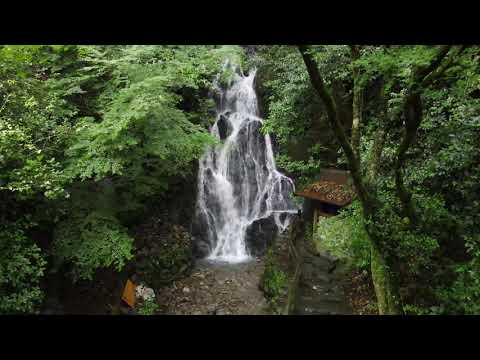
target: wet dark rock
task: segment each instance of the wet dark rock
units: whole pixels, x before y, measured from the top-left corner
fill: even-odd
[[[193,248],[194,256],[197,258],[203,258],[207,256],[210,252],[210,247],[208,243],[203,241],[196,241],[194,240],[193,244]]]
[[[219,134],[221,140],[225,140],[231,133],[233,129],[233,128],[227,116],[223,114],[221,114],[217,123]]]
[[[210,244],[208,238],[208,221],[207,217],[208,215],[203,212],[197,210],[198,214],[194,219],[191,226],[193,254],[195,258],[203,258],[207,256],[210,252]],[[215,232],[213,235],[216,236]]]
[[[259,255],[263,255],[268,247],[273,244],[277,231],[277,227],[273,215],[268,216],[270,217],[263,218],[255,221],[247,228],[246,233],[245,241],[246,241],[248,251],[253,255],[257,256]]]

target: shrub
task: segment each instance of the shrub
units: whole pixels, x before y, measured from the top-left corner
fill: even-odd
[[[154,315],[160,306],[156,303],[155,299],[151,299],[143,302],[141,304],[138,308],[137,313],[140,315]]]
[[[346,260],[349,265],[362,270],[370,268],[370,245],[368,236],[364,228],[364,224],[362,214],[362,210],[359,202],[354,202],[351,206],[341,211],[338,216],[327,218],[320,218],[313,237],[314,242],[319,250],[327,250],[333,255],[341,259]]]
[[[43,298],[43,294],[39,286],[39,283],[44,273],[46,262],[42,256],[40,248],[31,242],[26,236],[22,228],[22,224],[8,225],[4,224],[0,226],[0,314],[32,313]]]
[[[285,295],[288,287],[288,278],[285,272],[278,268],[278,265],[276,264],[274,254],[272,249],[268,249],[265,259],[265,270],[261,282],[263,291],[268,301],[270,306],[274,312],[278,313],[279,311],[278,306],[279,300],[281,296]]]
[[[133,258],[133,239],[128,236],[126,228],[123,227],[114,216],[102,214],[101,212],[92,212],[86,215],[80,212],[70,218],[60,223],[55,232],[54,249],[54,253],[57,259],[61,263],[67,261],[73,265],[72,274],[73,280],[86,279],[91,280],[97,268],[113,266],[118,272],[122,269],[127,261]]]

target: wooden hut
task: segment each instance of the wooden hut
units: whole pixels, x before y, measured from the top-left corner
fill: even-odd
[[[294,192],[294,195],[302,197],[305,199],[303,207],[303,216],[306,222],[310,222],[315,228],[320,217],[328,217],[337,215],[340,209],[350,204],[354,197],[354,192],[349,172],[335,169],[322,169],[320,173],[319,179],[315,182],[307,186],[301,191]]]

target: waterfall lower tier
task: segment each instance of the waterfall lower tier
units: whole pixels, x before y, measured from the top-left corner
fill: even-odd
[[[220,140],[222,144],[209,148],[199,162],[197,212],[194,224],[194,230],[197,252],[210,259],[231,262],[241,262],[247,260],[253,255],[263,253],[274,237],[277,231],[283,231],[288,225],[289,213],[297,212],[291,198],[294,188],[293,181],[276,170],[270,137],[261,133],[260,129],[263,121],[258,115],[258,108],[254,85],[256,71],[251,71],[248,77],[237,73],[229,88],[219,90],[220,96],[217,102],[217,119],[211,130],[212,134]]]

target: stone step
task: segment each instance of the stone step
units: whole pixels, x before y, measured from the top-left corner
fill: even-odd
[[[305,283],[312,283],[312,285],[318,283],[328,284],[332,283],[332,277],[327,274],[328,273],[316,271],[312,269],[302,269],[301,281]]]
[[[325,302],[330,303],[342,303],[343,299],[341,295],[337,294],[331,294],[325,295],[313,294],[311,295],[303,295],[302,297],[302,301],[307,302],[317,302],[321,303]]]
[[[346,311],[340,311],[340,312],[328,310],[317,310],[313,309],[315,310],[310,310],[296,313],[299,315],[342,315],[349,315],[351,314],[344,312]]]
[[[341,301],[324,301],[301,299],[297,307],[297,311],[301,314],[316,314],[320,313],[331,314],[346,314],[350,313],[346,305]]]
[[[324,270],[328,272],[335,264],[329,260],[324,258],[317,258],[305,257],[304,260],[304,264],[305,266],[309,266],[319,270]]]

